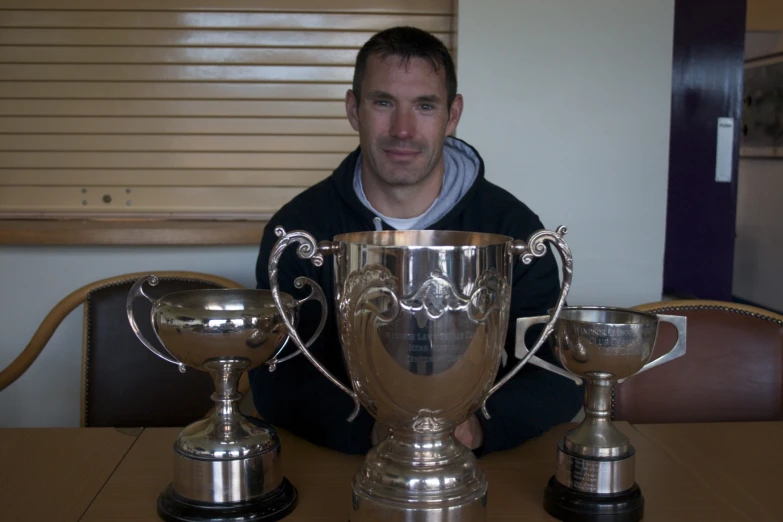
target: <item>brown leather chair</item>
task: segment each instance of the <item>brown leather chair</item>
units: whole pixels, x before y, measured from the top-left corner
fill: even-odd
[[[84,304],[84,324],[81,402],[81,425],[88,427],[143,427],[184,426],[207,414],[213,406],[210,396],[214,391],[213,381],[207,373],[191,369],[181,374],[176,366],[163,360],[144,347],[132,331],[126,314],[126,299],[133,284],[141,277],[154,273],[161,280],[157,286],[145,286],[143,291],[153,299],[175,291],[206,288],[242,288],[240,284],[225,278],[203,273],[176,271],[154,271],[121,275],[91,283],[76,290],[56,304],[40,325],[27,346],[16,359],[0,373],[0,392],[15,381],[32,365],[64,318],[79,305]],[[144,299],[135,299],[134,311],[140,330],[151,343],[161,350],[149,321],[140,318],[149,317],[151,304]],[[240,384],[240,391],[246,396],[250,393],[246,372]]]
[[[663,314],[687,316],[686,355],[631,378],[614,388],[612,407],[613,419],[636,423],[721,422],[783,420],[783,316],[757,307],[719,301],[698,300],[651,302],[635,309]],[[653,357],[666,353],[676,342],[675,328],[670,323],[661,323]]]

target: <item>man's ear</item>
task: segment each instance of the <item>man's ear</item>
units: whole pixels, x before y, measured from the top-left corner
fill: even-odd
[[[462,114],[464,101],[461,94],[457,94],[454,99],[449,110],[449,117],[446,128],[446,136],[452,135],[455,132]]]
[[[359,133],[358,103],[357,98],[353,90],[349,89],[346,93],[345,102],[347,116],[352,128]]]

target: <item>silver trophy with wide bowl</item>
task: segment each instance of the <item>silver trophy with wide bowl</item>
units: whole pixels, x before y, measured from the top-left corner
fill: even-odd
[[[341,383],[312,356],[286,317],[282,316],[298,349],[332,382],[354,399],[355,410],[347,419],[352,422],[362,405],[377,421],[389,428],[389,436],[370,450],[352,482],[351,522],[481,522],[487,520],[487,481],[472,451],[455,439],[454,428],[480,410],[489,419],[486,400],[518,372],[551,332],[570,287],[573,260],[563,237],[565,229],[536,231],[526,241],[502,235],[451,231],[383,231],[348,233],[319,242],[306,231],[287,232],[278,226],[278,239],[269,259],[271,289],[276,304],[283,309],[284,301],[278,283],[278,263],[285,249],[295,243],[298,256],[321,267],[325,257],[332,256],[334,273],[335,311],[342,353],[351,383]],[[496,383],[509,321],[512,275],[516,257],[526,264],[548,253],[547,243],[553,244],[562,257],[563,279],[553,315],[530,353]],[[302,282],[316,288],[317,282],[307,279]]]
[[[530,363],[585,384],[584,419],[577,427],[567,432],[557,447],[556,471],[545,488],[544,506],[548,513],[557,519],[569,522],[636,522],[644,517],[644,497],[635,479],[635,450],[628,438],[613,425],[611,418],[612,387],[635,375],[685,355],[687,318],[683,316],[658,314],[614,307],[574,306],[561,309],[553,333],[553,351],[562,368],[533,356]],[[675,327],[679,336],[671,350],[651,361],[660,322],[671,322]],[[524,344],[524,334],[531,325],[550,322],[555,313],[553,309],[549,315],[517,319],[516,357],[527,357],[530,352]]]
[[[183,428],[174,444],[174,479],[159,496],[157,502],[158,514],[163,520],[175,522],[217,521],[268,522],[282,519],[296,508],[298,496],[297,489],[282,473],[281,444],[275,429],[265,421],[243,415],[239,410],[238,382],[243,372],[265,365],[272,371],[280,364],[300,354],[299,349],[283,358],[282,353],[289,341],[289,325],[298,324],[299,306],[310,299],[319,300],[325,307],[325,298],[315,290],[304,299],[296,300],[289,295],[279,293],[274,301],[269,290],[241,289],[205,289],[177,291],[152,300],[144,291],[144,285],[157,286],[158,277],[151,275],[139,279],[130,290],[126,303],[127,316],[133,331],[146,348],[167,362],[177,365],[182,373],[188,368],[211,373],[216,390],[211,397],[215,404],[211,414]],[[168,354],[162,353],[146,339],[140,330],[133,312],[133,301],[142,297],[152,303],[149,319],[156,337]],[[325,313],[313,339],[320,333],[326,318]]]

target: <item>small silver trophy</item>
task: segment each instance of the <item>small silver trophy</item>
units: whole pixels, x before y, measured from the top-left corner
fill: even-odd
[[[335,305],[340,341],[352,391],[328,372],[301,343],[293,326],[287,323],[293,341],[321,372],[354,400],[355,409],[348,420],[355,418],[361,404],[374,418],[390,429],[390,436],[369,451],[362,467],[353,478],[351,522],[483,522],[487,516],[487,481],[472,452],[453,437],[455,428],[480,409],[487,418],[486,400],[525,365],[527,357],[495,384],[504,349],[509,317],[513,266],[517,256],[526,264],[548,253],[545,242],[553,243],[563,258],[563,281],[556,310],[530,355],[536,351],[547,337],[569,290],[572,266],[570,252],[562,237],[566,230],[536,232],[526,242],[501,235],[446,231],[386,231],[349,233],[319,243],[307,232],[276,229],[279,239],[269,258],[270,281],[275,302],[281,304],[277,272],[279,259],[288,245],[299,242],[298,255],[321,267],[325,256],[333,257]],[[313,280],[304,280],[307,285],[319,287]]]
[[[276,365],[300,354],[298,350],[291,355],[280,357],[290,337],[287,325],[298,323],[298,306],[310,299],[317,299],[325,306],[324,296],[315,292],[299,301],[284,293],[277,298],[286,317],[284,322],[268,290],[240,289],[205,289],[174,292],[154,300],[144,293],[143,285],[158,285],[158,278],[152,275],[139,279],[130,290],[126,303],[128,320],[137,337],[154,354],[186,371],[186,367],[211,373],[216,391],[211,395],[216,407],[210,416],[192,423],[181,431],[174,445],[174,480],[159,496],[157,505],[159,517],[170,522],[218,521],[269,522],[282,519],[296,508],[298,495],[296,488],[283,476],[280,439],[272,426],[260,420],[242,415],[237,406],[242,396],[236,389],[242,372],[265,365],[273,372]],[[141,296],[153,303],[149,318],[156,336],[169,355],[160,352],[141,334],[133,313],[133,300]],[[320,333],[326,318],[325,313],[313,339]]]
[[[584,406],[585,419],[558,443],[556,472],[546,487],[544,505],[548,513],[557,519],[569,522],[601,521],[636,522],[644,517],[644,498],[635,479],[635,450],[628,439],[611,422],[611,394],[613,385],[620,384],[630,377],[684,355],[686,351],[686,316],[656,314],[620,308],[600,307],[564,307],[555,323],[553,349],[557,360],[565,370],[533,356],[530,363],[581,383],[586,382]],[[678,340],[669,352],[650,362],[659,326],[662,321],[671,323],[677,328]],[[551,315],[517,319],[516,356],[521,358],[530,355],[524,343],[525,332],[531,325],[550,321]]]

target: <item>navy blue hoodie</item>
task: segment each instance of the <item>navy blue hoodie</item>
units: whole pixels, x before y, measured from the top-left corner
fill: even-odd
[[[271,373],[264,367],[249,373],[255,408],[264,419],[316,444],[347,453],[364,454],[371,448],[370,435],[374,420],[364,408],[352,423],[346,420],[353,408],[353,400],[322,375],[304,356],[300,355],[281,364]],[[569,380],[528,364],[490,398],[487,405],[491,420],[477,412],[485,433],[484,445],[476,451],[477,455],[513,448],[561,423],[570,421],[582,405],[583,389]],[[269,221],[262,237],[256,269],[257,288],[269,289],[268,261],[276,240],[274,228],[281,225],[286,231],[303,230],[314,236],[317,241],[330,240],[336,235],[351,232],[375,230],[374,215],[359,199],[354,189],[354,173],[360,152],[358,148],[347,156],[328,178],[302,192],[279,210]],[[479,159],[478,173],[472,185],[448,213],[427,228],[433,230],[458,230],[502,234],[523,240],[544,227],[535,213],[508,192],[485,179],[483,161],[475,149],[463,142]],[[516,317],[544,315],[556,303],[560,289],[558,267],[551,252],[528,265],[515,261],[509,325],[505,348],[509,363],[501,367],[497,379],[502,378],[518,360],[514,354]],[[301,274],[320,283],[330,309],[324,330],[310,348],[312,355],[350,389],[350,382],[344,365],[334,310],[333,274],[330,261],[319,268],[295,256],[296,246],[289,246],[281,257],[278,275],[281,290],[300,299],[310,291],[294,289],[293,280]],[[302,305],[298,329],[302,341],[310,338],[320,320],[320,307],[315,301]],[[528,346],[533,346],[541,327],[530,329],[526,338]],[[541,358],[555,362],[546,343],[537,353]],[[286,354],[296,349],[290,342]],[[381,223],[384,229],[392,229],[387,223]]]

